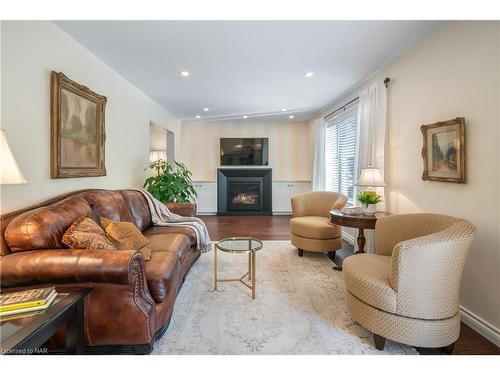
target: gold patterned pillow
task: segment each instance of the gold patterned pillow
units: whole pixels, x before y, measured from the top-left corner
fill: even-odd
[[[82,216],[77,218],[65,232],[62,238],[63,243],[71,248],[76,249],[107,250],[116,250],[116,248],[112,242],[107,238],[105,233],[101,227],[92,219],[88,217]]]
[[[100,221],[101,225],[104,229],[106,234],[111,240],[118,250],[136,250],[142,253],[145,259],[146,260],[150,260],[152,251],[148,240],[137,227],[134,223],[128,222],[113,221],[101,216]]]

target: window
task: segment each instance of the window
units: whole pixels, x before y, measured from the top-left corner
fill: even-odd
[[[355,184],[357,173],[357,115],[358,103],[357,101],[337,113],[326,119],[325,155],[326,161],[325,165],[326,173],[326,189],[332,191],[340,192],[348,197],[348,204],[354,205],[356,201],[356,189]]]

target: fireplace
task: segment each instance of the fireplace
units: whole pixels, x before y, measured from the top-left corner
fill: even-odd
[[[218,215],[272,215],[272,201],[271,203],[272,189],[271,185],[272,180],[271,169],[267,168],[222,168],[218,170]]]

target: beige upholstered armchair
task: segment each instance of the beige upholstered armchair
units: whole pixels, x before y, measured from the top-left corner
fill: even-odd
[[[302,193],[291,198],[293,218],[290,221],[291,243],[298,248],[298,255],[303,256],[303,250],[321,252],[334,252],[342,247],[341,232],[341,227],[330,223],[329,216],[330,209],[341,209],[345,206],[347,199],[344,195],[335,192],[321,191]]]
[[[376,224],[375,235],[375,254],[359,254],[346,258],[343,264],[343,271],[346,288],[347,307],[355,320],[373,333],[376,349],[383,350],[386,338],[400,343],[423,348],[440,348],[445,353],[451,353],[460,331],[459,290],[462,272],[469,247],[475,235],[475,227],[466,220],[438,214],[407,214],[391,216],[379,219]]]

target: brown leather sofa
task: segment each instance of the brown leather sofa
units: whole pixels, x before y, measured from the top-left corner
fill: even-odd
[[[176,297],[191,266],[201,254],[196,249],[196,237],[191,229],[183,227],[159,227],[152,225],[150,212],[147,203],[141,193],[133,190],[84,190],[63,195],[37,205],[1,216],[0,263],[0,280],[2,291],[27,286],[55,285],[59,287],[91,287],[93,291],[85,298],[84,307],[85,311],[84,324],[86,352],[121,352],[148,353],[152,350],[154,343],[166,330],[171,317]],[[135,223],[149,240],[152,248],[152,259],[145,262],[143,254],[132,250],[80,250],[68,249],[61,241],[63,233],[78,216],[88,216],[99,222],[99,217]],[[60,342],[64,339],[64,332],[60,332],[53,341]]]

